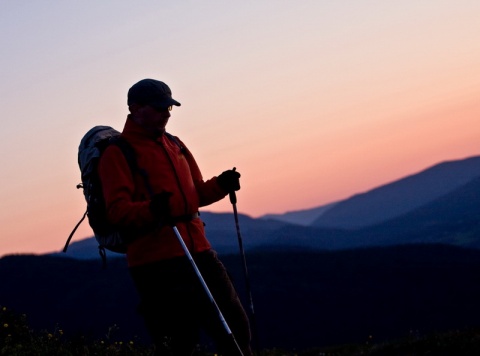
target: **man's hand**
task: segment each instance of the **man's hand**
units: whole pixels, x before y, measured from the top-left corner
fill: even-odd
[[[240,186],[239,179],[241,175],[235,170],[227,170],[220,174],[217,178],[217,182],[222,189],[227,192],[231,192],[240,190]]]
[[[150,210],[157,220],[165,222],[170,220],[170,215],[169,200],[172,194],[173,193],[164,191],[153,196],[150,203]]]

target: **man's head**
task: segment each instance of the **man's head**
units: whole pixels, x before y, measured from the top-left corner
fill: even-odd
[[[152,79],[143,79],[132,86],[128,92],[128,105],[138,104],[139,106],[149,105],[158,110],[165,109],[173,105],[180,106],[180,103],[172,98],[172,93],[168,85],[160,81]]]
[[[159,136],[163,133],[170,117],[170,112],[173,105],[180,106],[181,104],[172,98],[171,90],[165,83],[151,79],[143,79],[132,86],[128,92],[128,103],[131,114],[131,118],[138,124],[154,134]]]

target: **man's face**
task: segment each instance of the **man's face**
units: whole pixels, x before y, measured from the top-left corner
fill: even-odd
[[[144,128],[156,135],[164,134],[166,126],[171,115],[168,108],[164,109],[156,109],[149,105],[143,106],[136,106],[132,112],[133,117],[136,122]]]

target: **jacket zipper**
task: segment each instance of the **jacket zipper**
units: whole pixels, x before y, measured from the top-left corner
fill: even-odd
[[[188,205],[188,201],[184,192],[182,188],[181,182],[172,159],[169,154],[168,151],[164,145],[163,142],[160,142],[156,141],[162,148],[166,155],[174,173],[177,183],[178,186],[183,198],[184,202],[184,210],[186,216],[186,214]],[[194,242],[187,224],[186,225],[188,234],[190,242],[191,248],[191,252],[194,251]],[[183,154],[181,151],[179,153]]]

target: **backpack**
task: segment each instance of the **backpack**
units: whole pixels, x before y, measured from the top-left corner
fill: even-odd
[[[121,149],[132,172],[139,171],[137,166],[135,152],[133,149],[124,139],[120,138],[120,132],[108,126],[95,126],[86,133],[81,140],[78,153],[78,163],[81,174],[81,183],[77,185],[77,189],[82,188],[87,205],[85,212],[70,234],[66,242],[63,252],[65,253],[72,237],[77,229],[84,220],[86,216],[98,243],[99,253],[105,263],[106,257],[106,250],[118,253],[125,253],[129,242],[132,240],[131,235],[108,222],[105,201],[103,196],[101,183],[98,174],[97,166],[101,155],[108,146],[112,144],[116,145]]]

